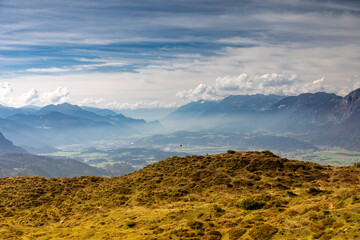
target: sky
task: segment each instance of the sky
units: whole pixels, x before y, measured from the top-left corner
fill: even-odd
[[[220,99],[232,94],[267,94],[296,95],[301,93],[323,91],[335,93],[343,96],[360,86],[360,1],[336,0],[250,0],[141,0],[34,0],[30,1],[16,0],[1,0],[0,5],[0,104],[7,106],[43,105],[67,102],[75,104],[117,109],[138,108],[175,107],[192,101]]]

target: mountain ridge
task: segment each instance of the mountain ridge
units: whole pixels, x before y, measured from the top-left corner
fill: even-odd
[[[10,140],[6,139],[2,133],[0,131],[0,154],[17,153],[27,153],[27,151],[20,147],[14,145]]]
[[[261,105],[245,105],[245,107],[235,105],[229,101],[229,104],[220,111],[215,106],[221,103],[226,104],[228,99],[235,98],[246,98],[251,96],[231,96],[220,101],[206,102],[202,105],[200,101],[188,104],[181,107],[176,110],[165,119],[167,124],[174,127],[175,130],[216,129],[224,129],[228,131],[255,131],[261,129],[270,132],[281,134],[289,134],[301,141],[305,141],[315,144],[324,146],[341,147],[346,149],[360,151],[359,140],[360,130],[359,126],[360,118],[360,89],[356,89],[343,97],[338,96],[332,93],[319,92],[315,93],[304,93],[297,96],[279,96],[273,95],[273,97],[282,99],[271,105],[265,99],[271,98],[271,96],[259,95],[254,95],[250,98],[259,99]],[[203,114],[206,112],[211,112],[215,114]],[[266,104],[267,108],[262,108]],[[248,109],[247,106],[253,106]],[[182,128],[177,126],[186,126]]]
[[[34,113],[30,114],[19,113],[9,116],[4,119],[0,119],[0,127],[4,133],[13,139],[14,142],[28,147],[31,152],[34,148],[36,152],[42,149],[46,151],[52,147],[57,145],[82,142],[92,140],[104,139],[117,136],[126,136],[144,131],[153,131],[161,126],[159,122],[149,123],[142,119],[135,119],[127,117],[121,114],[114,114],[103,116],[90,111],[83,110],[81,107],[67,103],[55,105],[48,105],[38,110],[34,109]],[[46,144],[40,143],[40,141],[30,141],[36,135],[38,139],[42,139]],[[103,111],[100,109],[94,109],[97,111]],[[108,111],[104,110],[103,112],[110,112]]]

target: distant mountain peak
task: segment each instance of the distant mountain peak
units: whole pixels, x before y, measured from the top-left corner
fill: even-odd
[[[79,105],[75,105],[68,103],[61,103],[63,104],[52,105],[54,104],[50,105],[44,107],[54,107],[63,109],[74,110],[81,110],[81,107],[77,106]]]
[[[360,100],[360,88],[357,89],[351,92],[347,95],[344,98],[345,101],[350,104],[356,102]]]
[[[289,109],[294,110],[300,110],[304,108],[312,108],[317,107],[322,105],[326,105],[337,102],[338,101],[342,99],[341,97],[333,93],[319,92],[315,92],[317,93],[303,93],[297,96],[290,96],[283,99],[271,107],[272,110],[280,109],[285,110]]]
[[[37,114],[40,115],[41,115],[47,112],[59,112],[67,114],[68,114],[83,110],[79,107],[80,106],[69,104],[71,103],[61,103],[63,104],[59,104],[55,105],[53,104],[45,106],[39,110],[38,110]]]
[[[339,114],[340,112],[342,116],[340,119],[341,121],[348,118],[355,112],[359,112],[360,110],[360,88],[351,92],[343,98],[339,102],[336,106],[336,110]]]

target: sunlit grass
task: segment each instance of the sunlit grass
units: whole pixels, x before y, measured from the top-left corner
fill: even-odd
[[[172,239],[346,239],[358,239],[360,219],[360,168],[355,166],[345,167],[330,167],[280,158],[267,151],[261,152],[234,152],[209,156],[173,157],[149,166],[141,170],[120,178],[83,177],[77,178],[60,178],[22,177],[0,179],[0,239]]]

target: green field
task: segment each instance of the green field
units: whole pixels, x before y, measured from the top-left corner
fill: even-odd
[[[288,153],[281,153],[280,155],[288,158],[306,161],[318,163],[323,165],[340,166],[345,166],[352,165],[357,162],[360,162],[360,152],[349,151],[344,149],[338,148],[329,149],[315,152],[308,151]]]

